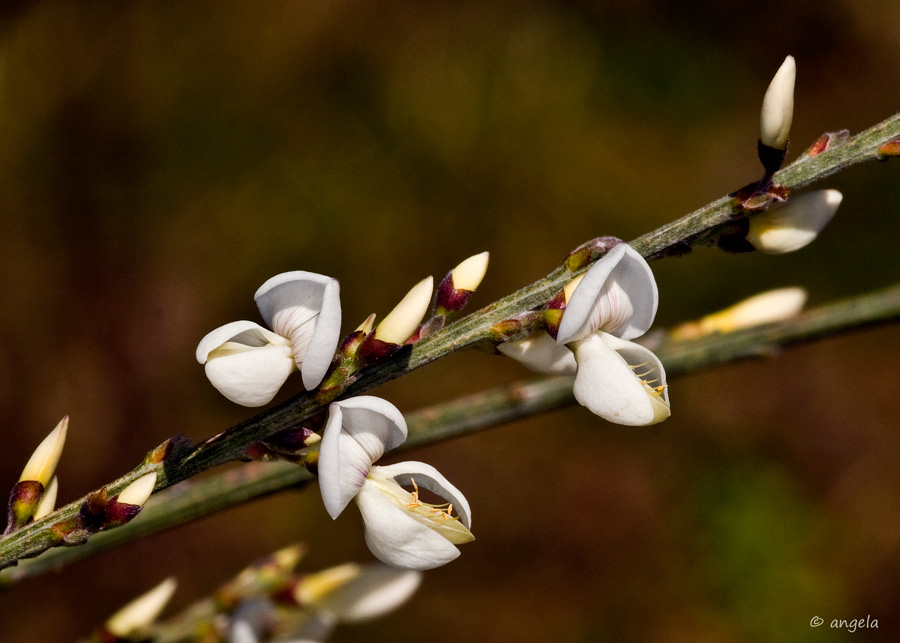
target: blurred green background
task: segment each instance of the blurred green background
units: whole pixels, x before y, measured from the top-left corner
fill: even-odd
[[[852,0],[725,3],[705,1],[331,2],[11,2],[0,7],[0,317],[0,490],[12,487],[32,450],[65,413],[72,416],[68,443],[60,467],[60,503],[67,503],[133,467],[148,449],[177,432],[201,440],[252,414],[217,395],[192,357],[199,338],[224,322],[259,318],[251,295],[275,273],[302,268],[340,278],[346,331],[375,311],[381,316],[422,276],[441,275],[472,253],[491,250],[491,268],[472,306],[481,306],[549,272],[573,247],[597,235],[635,237],[757,178],[758,111],[765,87],[787,53],[797,57],[798,75],[791,159],[824,131],[865,129],[900,109],[900,2]],[[671,382],[673,417],[661,426],[639,429],[612,426],[576,407],[416,452],[465,491],[473,507],[476,537],[456,562],[430,573],[412,603],[379,623],[340,630],[336,641],[706,642],[900,640],[900,435],[891,365],[898,359],[898,328],[886,327],[787,351],[773,360],[720,368]],[[314,489],[256,503],[77,564],[0,596],[0,638],[4,643],[75,640],[129,599],[174,573],[180,582],[173,610],[208,593],[252,559],[300,539],[311,544],[307,570],[368,558],[357,511],[330,521]],[[724,255],[710,250],[653,264],[662,293],[658,325],[674,325],[770,287],[803,284],[815,304],[897,282],[898,164],[872,164],[852,169],[820,185],[844,191],[843,208],[815,245],[789,256]],[[528,374],[515,364],[475,352],[453,356],[376,391],[406,411]],[[871,615],[879,629],[836,631],[829,622]],[[293,379],[280,399],[301,385]]]

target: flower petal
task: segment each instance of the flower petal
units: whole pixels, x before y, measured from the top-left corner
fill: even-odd
[[[645,333],[652,324],[657,310],[658,294],[656,283],[651,270],[645,259],[628,245],[623,243],[615,246],[589,269],[566,305],[556,341],[563,344],[583,339],[598,329],[624,339],[632,339]]]
[[[267,404],[275,395],[291,373],[296,369],[296,365],[290,353],[290,347],[285,345],[268,345],[209,359],[206,363],[205,372],[212,385],[231,401],[251,408]]]
[[[424,570],[439,567],[457,558],[460,552],[454,545],[440,534],[414,518],[384,495],[374,483],[367,481],[355,498],[365,523],[365,538],[370,551],[381,561],[391,566],[399,568]]]
[[[260,347],[274,343],[286,343],[285,339],[280,337],[268,330],[253,322],[247,321],[236,321],[217,328],[206,335],[200,342],[196,351],[196,358],[199,363],[205,364],[211,352],[225,344],[231,342],[244,345],[248,347]]]
[[[341,316],[338,281],[330,277],[303,271],[294,271],[277,275],[263,283],[254,296],[264,321],[278,334],[291,339],[294,358],[302,372],[304,387],[308,389],[315,388],[322,380],[330,365],[339,340]]]
[[[540,373],[566,375],[572,375],[576,373],[577,367],[574,354],[568,347],[558,344],[548,333],[541,331],[523,340],[502,343],[497,346],[499,352],[516,360],[531,370]]]
[[[471,529],[471,511],[465,496],[438,471],[433,466],[417,461],[406,461],[391,465],[379,466],[377,468],[380,475],[394,479],[399,485],[411,485],[413,478],[417,485],[434,493],[453,505],[459,515],[460,520],[467,529]]]
[[[831,188],[804,193],[792,198],[786,203],[749,218],[749,230],[746,238],[758,251],[769,254],[785,254],[804,247],[813,241],[830,221],[836,212],[842,200],[842,193]]]
[[[330,404],[328,419],[322,436],[318,464],[319,487],[325,507],[331,517],[336,518],[364,484],[373,463],[379,459],[385,451],[395,448],[405,441],[407,434],[406,422],[398,409],[385,400],[372,396],[358,396]]]
[[[314,608],[327,612],[343,623],[355,623],[377,618],[391,612],[408,600],[420,585],[423,575],[415,570],[401,570],[377,563],[372,563],[362,567],[358,576],[316,601]]]
[[[669,417],[670,411],[664,370],[662,364],[651,351],[637,344],[620,339],[605,333],[598,333],[577,344],[575,350],[578,368],[573,391],[577,401],[595,414],[611,422],[633,426],[642,426],[658,423]]]

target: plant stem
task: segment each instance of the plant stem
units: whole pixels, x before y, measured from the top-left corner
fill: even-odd
[[[305,469],[291,463],[252,463],[205,480],[186,482],[153,498],[139,519],[120,528],[99,534],[80,547],[59,549],[0,573],[0,587],[8,587],[18,582],[148,535],[284,489],[301,488],[316,478]],[[724,334],[716,334],[692,340],[664,341],[656,350],[670,378],[749,358],[769,356],[781,348],[900,318],[900,284],[882,290],[812,309],[788,320]],[[546,377],[540,379],[513,383],[430,407],[408,415],[409,437],[399,451],[473,433],[494,426],[573,404],[572,377]]]
[[[488,341],[494,324],[540,306],[551,298],[577,273],[559,267],[547,276],[407,347],[381,363],[354,374],[342,397],[357,395],[462,348]],[[162,459],[150,457],[134,469],[106,486],[111,496],[141,476],[152,471],[157,471],[156,490],[164,489],[214,467],[239,458],[250,444],[278,431],[300,427],[303,423],[322,411],[326,403],[316,399],[314,392],[300,394],[280,405],[254,416],[190,449],[177,449]],[[796,189],[857,163],[881,158],[880,146],[900,137],[900,113],[852,138],[838,140],[828,149],[813,157],[805,153],[791,165],[775,174],[774,182],[789,190]],[[747,214],[735,196],[726,196],[631,242],[632,246],[646,258],[659,258],[671,253],[683,253],[704,233]],[[0,541],[0,569],[22,558],[34,556],[61,543],[52,526],[76,518],[85,500],[81,498],[45,518],[16,531]]]

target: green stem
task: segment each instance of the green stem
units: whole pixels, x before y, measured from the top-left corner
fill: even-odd
[[[576,274],[560,267],[544,278],[430,335],[379,364],[355,374],[343,396],[357,395],[462,348],[485,342],[491,338],[491,328],[494,324],[541,305],[552,297]],[[326,404],[310,393],[302,393],[280,405],[257,415],[184,452],[176,451],[161,461],[151,458],[106,487],[112,496],[140,476],[155,470],[158,474],[156,490],[163,489],[219,465],[239,458],[251,443],[275,432],[298,427],[321,411]],[[774,176],[775,182],[790,190],[796,189],[854,164],[880,158],[879,147],[900,137],[900,113],[852,138],[835,143],[831,148],[814,157],[804,155]],[[632,246],[645,257],[656,258],[675,252],[681,253],[706,232],[746,214],[735,197],[727,196],[631,242]],[[59,544],[59,537],[52,526],[76,518],[84,499],[69,504],[47,517],[16,531],[0,541],[0,569],[22,558],[34,556]]]
[[[5,587],[142,537],[284,489],[303,487],[315,477],[300,466],[282,462],[270,463],[252,463],[202,481],[190,481],[154,497],[139,519],[118,529],[98,534],[82,547],[59,549],[4,571],[0,577],[0,586]],[[781,348],[900,318],[900,285],[810,310],[786,321],[692,340],[664,341],[656,350],[671,378],[748,358],[769,356]],[[400,449],[407,449],[473,433],[483,429],[573,404],[572,377],[548,377],[499,387],[428,408],[408,415],[409,438]]]

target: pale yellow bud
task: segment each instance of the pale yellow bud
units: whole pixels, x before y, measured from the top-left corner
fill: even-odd
[[[787,57],[773,78],[766,92],[762,105],[760,121],[760,140],[764,145],[781,150],[786,148],[792,122],[794,102],[794,88],[796,76],[796,65],[793,56]]]
[[[374,325],[376,314],[372,313],[367,317],[361,325],[356,328],[354,332],[362,332],[367,335],[371,332]]]
[[[568,303],[576,289],[586,274],[587,273],[583,273],[570,281],[569,281],[564,288],[564,297],[566,302]]]
[[[142,507],[147,501],[152,493],[157,479],[157,473],[154,471],[142,476],[130,484],[118,495],[117,502],[123,504],[137,505]]]
[[[458,290],[475,291],[478,287],[485,276],[489,260],[489,252],[483,252],[469,258],[462,262],[451,272],[453,283],[453,287]]]
[[[791,318],[799,313],[805,304],[807,297],[806,291],[799,287],[789,287],[764,292],[741,301],[730,307],[701,319],[699,324],[703,333],[721,332],[723,333]]]
[[[38,481],[46,488],[53,476],[65,443],[69,416],[65,416],[51,433],[41,442],[28,461],[18,481]]]
[[[54,511],[58,492],[58,478],[54,476],[45,490],[34,513],[33,519],[36,521],[41,519]]]
[[[402,345],[414,334],[428,309],[431,301],[433,286],[433,278],[429,276],[414,286],[389,314],[382,321],[375,330],[375,338],[384,342],[398,345]]]
[[[294,596],[298,604],[302,606],[314,606],[324,597],[359,576],[361,569],[359,565],[354,563],[347,563],[305,576],[295,589]]]
[[[105,624],[107,630],[116,636],[122,638],[128,638],[143,631],[155,621],[171,597],[177,585],[176,579],[169,577],[153,589],[126,605],[113,615]]]

